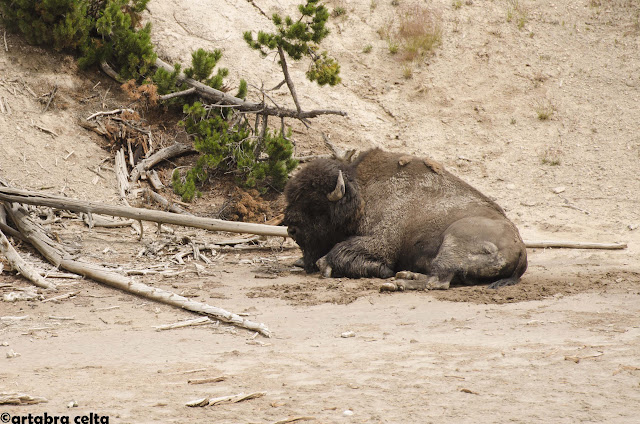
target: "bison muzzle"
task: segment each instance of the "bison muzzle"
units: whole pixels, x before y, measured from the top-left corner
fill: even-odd
[[[351,164],[334,159],[318,159],[308,164],[289,181],[285,190],[287,204],[284,221],[290,235],[302,249],[305,270],[310,273],[318,270],[326,277],[366,277],[389,278],[395,275],[396,279],[383,285],[383,289],[393,290],[416,289],[446,289],[451,284],[488,284],[492,288],[516,284],[527,267],[526,248],[515,226],[496,203],[431,160],[373,149],[363,153]]]

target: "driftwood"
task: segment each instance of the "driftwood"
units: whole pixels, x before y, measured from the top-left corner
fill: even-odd
[[[45,206],[65,210],[90,214],[94,213],[127,218],[131,219],[184,226],[204,229],[212,231],[221,231],[283,237],[287,237],[287,229],[283,227],[260,224],[238,222],[178,214],[141,208],[110,205],[94,202],[88,202],[65,197],[0,186],[0,201]]]
[[[524,243],[527,248],[560,248],[583,249],[619,250],[627,248],[627,243],[620,242],[612,243],[579,242],[567,241],[533,241],[525,240]]]
[[[56,290],[56,285],[47,281],[24,260],[12,246],[2,231],[0,231],[0,252],[7,260],[11,266],[27,279],[37,286],[43,288]]]
[[[186,153],[195,152],[193,147],[185,144],[175,143],[175,144],[160,150],[149,157],[139,162],[132,171],[130,177],[131,182],[136,182],[140,177],[143,172],[148,170],[161,161],[175,157]]]
[[[226,396],[214,398],[203,398],[191,401],[186,404],[186,406],[193,407],[200,407],[213,406],[222,404],[233,403],[237,403],[243,401],[262,397],[266,395],[266,392],[256,392],[248,394],[241,393],[236,395]]]
[[[265,324],[253,322],[223,309],[198,302],[189,299],[161,289],[151,287],[119,274],[110,271],[101,266],[72,260],[60,245],[48,237],[29,217],[23,209],[16,205],[7,211],[16,225],[34,247],[50,262],[56,266],[97,281],[109,286],[149,299],[205,315],[211,316],[222,321],[257,332],[267,337],[272,336]]]
[[[43,397],[33,396],[21,393],[9,392],[0,392],[0,405],[22,405],[44,403],[49,401]],[[3,421],[4,423],[5,414],[2,414]]]

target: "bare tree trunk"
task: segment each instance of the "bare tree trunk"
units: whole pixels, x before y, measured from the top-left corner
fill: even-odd
[[[178,214],[141,208],[110,205],[93,202],[88,202],[75,199],[6,187],[0,187],[0,201],[46,206],[59,209],[90,214],[100,214],[123,217],[140,221],[146,221],[192,227],[215,231],[221,231],[271,236],[288,237],[287,231],[285,227],[231,221]]]

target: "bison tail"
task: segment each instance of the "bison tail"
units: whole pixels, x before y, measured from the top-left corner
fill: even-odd
[[[521,276],[526,270],[528,265],[527,258],[526,248],[523,246],[520,253],[517,265],[513,273],[510,277],[501,279],[496,281],[492,283],[487,287],[490,289],[499,289],[497,288],[518,284]]]

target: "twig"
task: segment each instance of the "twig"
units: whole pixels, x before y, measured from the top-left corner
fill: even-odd
[[[279,53],[281,67],[284,75],[285,80],[291,94],[298,113],[301,114],[302,110],[298,100],[296,91],[292,80],[290,76],[286,62],[286,59],[283,48],[278,44],[278,55]]]
[[[42,113],[46,113],[57,91],[57,85],[53,85],[55,86],[53,88],[49,95],[49,98],[45,107]]]
[[[191,326],[203,325],[208,324],[214,322],[208,317],[202,317],[198,318],[189,320],[181,321],[175,323],[157,326],[153,327],[158,331],[167,330],[186,327]]]
[[[197,92],[196,88],[192,87],[191,88],[181,91],[159,96],[159,100],[164,101],[177,97],[186,96],[193,94]]]
[[[246,0],[255,8],[264,16],[268,18],[270,17],[256,4],[254,0]]]
[[[235,403],[243,401],[262,397],[266,395],[266,392],[253,392],[255,393],[246,394],[242,393],[234,395],[215,398],[203,398],[188,402],[185,406],[194,407],[202,407],[220,405],[220,404]]]
[[[273,424],[286,424],[299,421],[304,421],[315,420],[315,417],[307,416],[298,416],[294,417],[290,417],[276,422]]]
[[[22,275],[36,286],[47,289],[56,289],[56,285],[47,281],[36,271],[28,264],[22,258],[9,242],[4,233],[0,230],[0,253],[5,256],[10,265]]]
[[[9,51],[8,48],[6,37],[6,29],[4,29],[3,32],[4,43],[5,51],[7,52]]]
[[[55,137],[59,136],[58,135],[58,134],[53,131],[49,129],[44,127],[37,124],[34,124],[34,127],[38,129]]]
[[[131,109],[121,108],[122,109],[117,109],[110,111],[100,111],[93,114],[86,118],[87,122],[88,121],[97,117],[100,116],[110,115],[123,113],[124,112],[135,113],[135,111]]]
[[[75,291],[64,294],[43,300],[42,299],[42,303],[51,302],[51,301],[55,302],[78,295],[81,291]]]
[[[188,380],[188,384],[194,384],[192,385],[212,383],[224,381],[226,380],[226,376],[221,376],[219,377],[208,378],[196,379]]]

